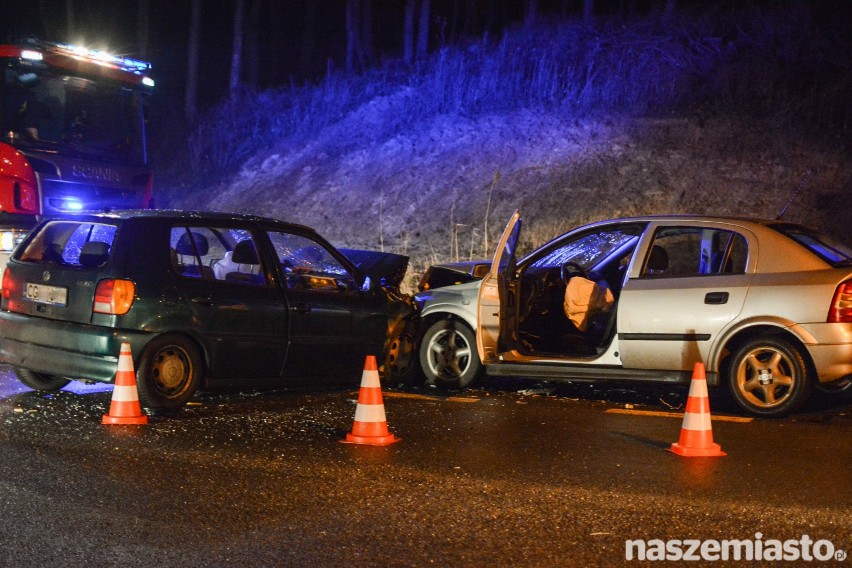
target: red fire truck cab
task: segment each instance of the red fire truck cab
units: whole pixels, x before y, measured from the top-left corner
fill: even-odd
[[[0,273],[14,246],[42,216],[58,216],[70,212],[153,207],[153,180],[147,157],[145,125],[146,103],[154,83],[147,75],[150,63],[71,45],[28,39],[14,44],[0,44],[0,68],[3,74],[0,83],[0,142]]]

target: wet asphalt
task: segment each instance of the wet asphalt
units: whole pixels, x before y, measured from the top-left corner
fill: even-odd
[[[723,396],[711,395],[713,436],[728,456],[685,459],[666,450],[679,436],[686,388],[547,384],[529,381],[499,381],[484,388],[449,394],[426,388],[385,389],[384,400],[389,430],[403,440],[383,448],[340,444],[353,423],[358,388],[326,392],[202,393],[179,414],[152,417],[145,426],[104,426],[100,418],[110,407],[111,387],[75,384],[50,396],[29,391],[0,366],[0,566],[612,566],[638,564],[624,560],[626,539],[799,539],[803,536],[830,541],[837,552],[852,550],[852,403],[819,399],[794,416],[781,420],[749,420]]]

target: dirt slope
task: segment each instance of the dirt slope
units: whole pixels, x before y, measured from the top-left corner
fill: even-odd
[[[248,161],[236,176],[219,184],[173,204],[182,207],[256,213],[312,225],[337,245],[409,253],[416,273],[432,262],[487,256],[512,210],[520,207],[525,217],[524,245],[531,248],[579,223],[618,216],[654,213],[701,213],[775,218],[784,207],[808,169],[814,172],[809,183],[790,208],[787,219],[810,224],[852,242],[852,166],[848,141],[837,141],[836,148],[802,139],[762,122],[672,117],[569,120],[553,114],[524,111],[475,117],[440,116],[388,135],[377,135],[383,114],[395,111],[395,98],[376,99],[306,142],[285,141]]]

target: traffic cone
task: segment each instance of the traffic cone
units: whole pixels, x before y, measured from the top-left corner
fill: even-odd
[[[347,443],[383,446],[397,442],[401,440],[388,431],[376,359],[374,355],[367,355],[365,362],[352,431],[346,435],[345,440],[340,440],[341,443]]]
[[[125,341],[121,346],[110,410],[108,414],[103,415],[102,424],[147,424],[149,418],[141,412],[130,345]]]
[[[693,377],[691,382],[679,441],[671,445],[670,451],[679,455],[689,457],[706,457],[725,456],[719,445],[713,442],[709,401],[704,364],[699,362],[694,365]]]

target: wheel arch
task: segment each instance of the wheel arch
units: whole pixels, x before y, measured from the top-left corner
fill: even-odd
[[[134,369],[139,369],[143,355],[154,341],[163,337],[170,336],[179,336],[191,342],[198,350],[201,356],[203,367],[200,374],[201,380],[198,387],[206,387],[208,380],[208,370],[211,364],[210,359],[210,351],[206,342],[199,336],[191,332],[184,330],[169,330],[152,336],[146,343],[138,353],[134,353]]]
[[[728,358],[739,346],[748,341],[763,336],[768,336],[789,341],[800,353],[807,368],[807,381],[815,382],[816,372],[815,365],[806,344],[808,338],[807,334],[795,333],[802,330],[795,324],[781,320],[761,320],[744,324],[730,331],[718,344],[710,358],[713,363],[712,368],[707,370],[718,372],[722,383],[724,383],[724,376]]]
[[[465,314],[460,310],[448,310],[444,309],[440,310],[425,310],[421,317],[421,326],[420,324],[421,335],[437,321],[448,319],[451,320],[462,320],[476,335],[477,327],[477,322],[469,314]]]

